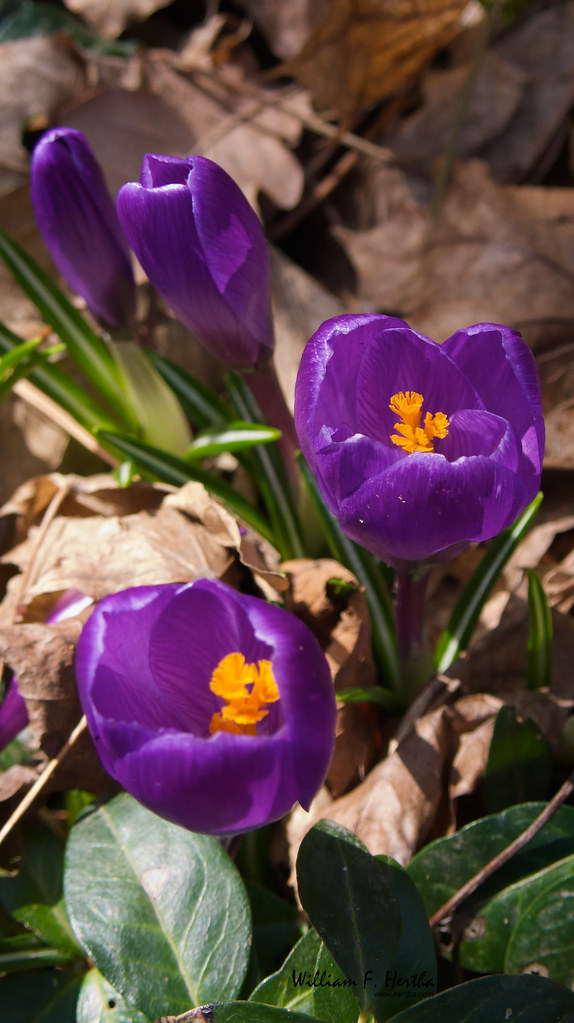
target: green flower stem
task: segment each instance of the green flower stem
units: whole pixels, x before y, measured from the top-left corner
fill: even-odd
[[[269,362],[265,367],[251,371],[245,377],[254,396],[263,413],[264,419],[266,423],[277,428],[281,431],[281,436],[277,443],[284,462],[291,487],[296,498],[300,485],[300,475],[296,460],[296,453],[300,447],[295,428],[293,417],[287,405],[273,362]]]
[[[422,574],[411,572],[396,572],[395,577],[394,600],[397,643],[399,655],[402,666],[403,686],[410,701],[419,687],[432,673],[432,662],[424,628],[425,595],[429,574],[428,569]]]

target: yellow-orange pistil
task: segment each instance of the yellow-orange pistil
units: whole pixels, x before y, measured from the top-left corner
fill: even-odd
[[[391,441],[401,447],[408,453],[419,452],[433,452],[433,441],[438,438],[445,438],[448,433],[449,421],[446,415],[440,411],[435,414],[427,413],[421,426],[421,408],[424,400],[422,395],[413,391],[399,392],[392,396],[389,407],[403,421],[393,424],[398,434],[391,434]]]
[[[256,735],[256,723],[263,719],[269,712],[268,705],[279,700],[279,691],[273,674],[271,661],[261,660],[256,664],[246,664],[244,656],[239,652],[233,652],[222,659],[213,672],[210,684],[212,692],[227,701],[220,711],[213,714],[210,725],[210,734],[220,731],[249,735]]]

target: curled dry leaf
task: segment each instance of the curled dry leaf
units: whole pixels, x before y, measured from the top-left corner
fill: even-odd
[[[107,475],[89,479],[52,475],[25,483],[1,511],[7,534],[16,537],[16,546],[3,553],[0,563],[9,570],[20,569],[8,582],[6,595],[0,607],[0,654],[17,677],[28,708],[30,723],[40,756],[38,769],[63,746],[81,716],[72,664],[75,646],[88,611],[58,624],[43,624],[58,595],[67,590],[78,590],[96,600],[126,587],[151,583],[183,582],[201,577],[221,578],[238,583],[247,569],[241,557],[242,539],[258,554],[257,577],[277,581],[278,555],[249,529],[242,538],[237,520],[199,484],[191,483],[179,489],[141,483],[123,491]],[[55,784],[101,792],[105,778],[89,739],[82,737],[58,770]],[[52,521],[42,519],[59,493],[63,498]],[[10,770],[2,776],[6,793],[13,795]]]
[[[290,609],[307,623],[321,643],[330,666],[336,690],[351,688],[368,688],[377,682],[370,638],[370,623],[365,599],[356,579],[347,569],[331,559],[313,560],[301,559],[281,564],[290,582]],[[372,703],[338,703],[336,744],[327,779],[330,792],[335,799],[363,779],[380,752],[382,740],[380,717]]]
[[[337,110],[344,122],[349,122],[354,114],[410,84],[428,61],[454,38],[461,26],[461,15],[467,5],[467,0],[332,0],[327,12],[299,54],[285,62],[283,71],[296,77],[310,90],[319,110]]]

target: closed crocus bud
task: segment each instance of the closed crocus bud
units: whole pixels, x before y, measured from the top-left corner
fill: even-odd
[[[112,197],[108,191],[102,171],[87,141],[81,133],[73,129],[61,127],[49,131],[42,136],[33,152],[31,170],[31,195],[37,222],[42,236],[56,266],[74,291],[83,297],[96,319],[106,327],[117,328],[129,323],[134,314],[135,288],[129,247],[120,227]]]
[[[469,543],[491,538],[510,525],[533,499],[539,489],[544,443],[544,430],[539,379],[534,357],[517,332],[496,324],[482,323],[460,331],[439,345],[394,317],[375,315],[343,315],[325,322],[307,344],[302,358],[296,386],[295,422],[303,453],[317,479],[325,501],[348,536],[400,571],[452,557]]]
[[[176,315],[213,355],[230,367],[238,369],[267,364],[274,345],[270,303],[270,263],[267,243],[258,217],[237,185],[223,169],[205,157],[191,156],[185,159],[149,154],[144,157],[140,183],[128,183],[121,188],[117,198],[117,209],[121,225],[148,278]]]
[[[242,595],[218,581],[202,580],[189,584],[168,584],[128,589],[101,600],[85,626],[76,651],[76,670],[80,697],[94,743],[105,768],[130,794],[155,813],[190,830],[213,834],[235,834],[278,820],[298,801],[307,808],[324,779],[333,749],[336,710],[333,685],[325,657],[309,629],[293,615],[258,598]]]

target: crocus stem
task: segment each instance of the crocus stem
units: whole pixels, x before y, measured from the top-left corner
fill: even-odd
[[[422,576],[412,572],[401,572],[397,571],[395,575],[394,591],[395,619],[398,651],[402,667],[403,683],[410,699],[421,682],[429,675],[429,651],[424,632],[424,616],[425,596],[428,577],[428,570]]]
[[[293,494],[297,494],[300,481],[298,465],[295,460],[295,454],[300,446],[295,429],[293,417],[287,405],[273,362],[269,362],[265,367],[252,370],[246,375],[246,379],[263,413],[265,419],[268,424],[281,430],[281,436],[277,443],[285,464],[289,480],[293,489]]]

